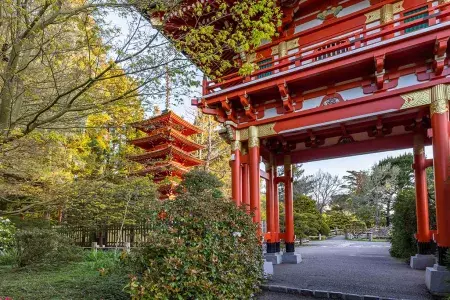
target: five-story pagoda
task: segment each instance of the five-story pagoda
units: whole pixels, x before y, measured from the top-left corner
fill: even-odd
[[[202,160],[196,158],[191,155],[194,152],[204,147],[190,140],[188,137],[201,132],[199,128],[186,121],[172,111],[166,110],[160,114],[143,121],[132,124],[133,127],[146,133],[147,136],[130,141],[134,145],[145,150],[145,153],[130,157],[130,159],[146,166],[137,174],[142,175],[151,174],[155,183],[159,184],[160,199],[173,198],[175,189],[183,174],[193,167],[202,164]]]

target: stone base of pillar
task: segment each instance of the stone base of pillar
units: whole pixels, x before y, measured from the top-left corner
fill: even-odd
[[[432,267],[427,267],[425,277],[425,283],[428,289],[432,294],[437,295],[444,295],[450,292],[450,271],[446,267],[436,264]]]
[[[284,252],[282,255],[282,263],[293,264],[297,264],[301,262],[302,260],[301,255],[297,253],[291,252]]]
[[[264,256],[265,260],[272,263],[274,265],[281,264],[282,260],[282,257],[280,253],[266,253]]]
[[[414,269],[420,270],[424,270],[428,267],[433,267],[436,262],[436,258],[432,255],[428,254],[429,255],[417,254],[416,255],[411,257],[410,264],[411,268]]]
[[[264,275],[265,277],[270,276],[274,274],[273,266],[272,262],[271,262],[264,260],[263,269]]]

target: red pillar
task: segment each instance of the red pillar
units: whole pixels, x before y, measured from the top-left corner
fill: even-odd
[[[424,149],[424,136],[421,132],[414,136],[414,166],[413,164],[415,179],[416,201],[417,232],[416,236],[418,243],[418,254],[430,254],[431,248],[430,242],[431,238],[429,220],[428,196],[426,170],[426,161]]]
[[[242,197],[241,195],[242,204],[245,205],[245,210],[246,208],[247,213],[250,213],[250,209],[249,184],[249,165],[247,164],[242,164],[242,190]]]
[[[275,179],[276,179],[277,172],[276,165],[274,165],[273,170],[274,168],[273,187],[274,217],[274,226],[275,236],[276,252],[280,252],[280,240],[279,235],[280,231],[279,212],[279,195],[278,184]]]
[[[438,247],[438,263],[443,266],[445,255],[450,245],[450,191],[448,188],[449,133],[448,127],[449,123],[447,89],[446,85],[441,84],[431,88],[431,104],[430,109],[433,134],[434,175],[435,185],[436,211],[437,230],[436,239]]]
[[[273,158],[271,154],[270,162],[266,166],[266,171],[268,175],[268,179],[266,182],[266,210],[267,232],[269,233],[269,237],[267,240],[267,253],[276,253],[275,235],[274,237],[275,230],[274,213],[274,201],[273,192],[274,188],[273,183]]]
[[[293,197],[292,176],[292,172],[291,159],[290,155],[285,155],[284,160],[284,172],[286,180],[285,181],[285,228],[286,226],[285,233],[285,238],[286,252],[295,252],[295,246],[294,244],[295,240],[294,227],[293,204]]]
[[[248,152],[249,150],[249,177],[250,185],[249,183],[250,191],[250,208],[254,214],[253,221],[258,224],[259,232],[260,234],[260,222],[261,224],[260,208],[260,154],[258,132],[257,127],[253,126],[250,126],[249,129]]]
[[[241,193],[240,189],[241,185],[241,168],[240,159],[241,153],[240,155],[241,143],[238,141],[233,141],[232,144],[232,156],[231,160],[232,178],[232,199],[235,201],[236,205],[240,206],[241,202]]]

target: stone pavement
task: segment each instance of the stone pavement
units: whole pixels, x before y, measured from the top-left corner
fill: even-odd
[[[412,270],[406,262],[392,258],[389,253],[390,243],[384,242],[369,242],[349,241],[340,236],[326,241],[318,241],[309,243],[305,246],[296,248],[296,252],[301,253],[303,261],[296,265],[283,264],[274,266],[274,275],[267,284],[315,290],[319,290],[361,295],[372,295],[380,297],[417,300],[422,299],[433,299],[426,289],[425,282],[425,270]],[[290,299],[288,298],[270,297],[261,299]],[[267,294],[263,293],[261,297]]]

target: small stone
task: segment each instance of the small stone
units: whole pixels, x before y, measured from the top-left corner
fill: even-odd
[[[306,289],[301,289],[301,295],[306,296],[314,296],[314,291]]]
[[[326,291],[321,291],[318,290],[314,291],[314,297],[319,298],[328,298],[328,292]]]
[[[269,286],[269,291],[278,292],[286,293],[286,287],[282,286],[272,285]]]

